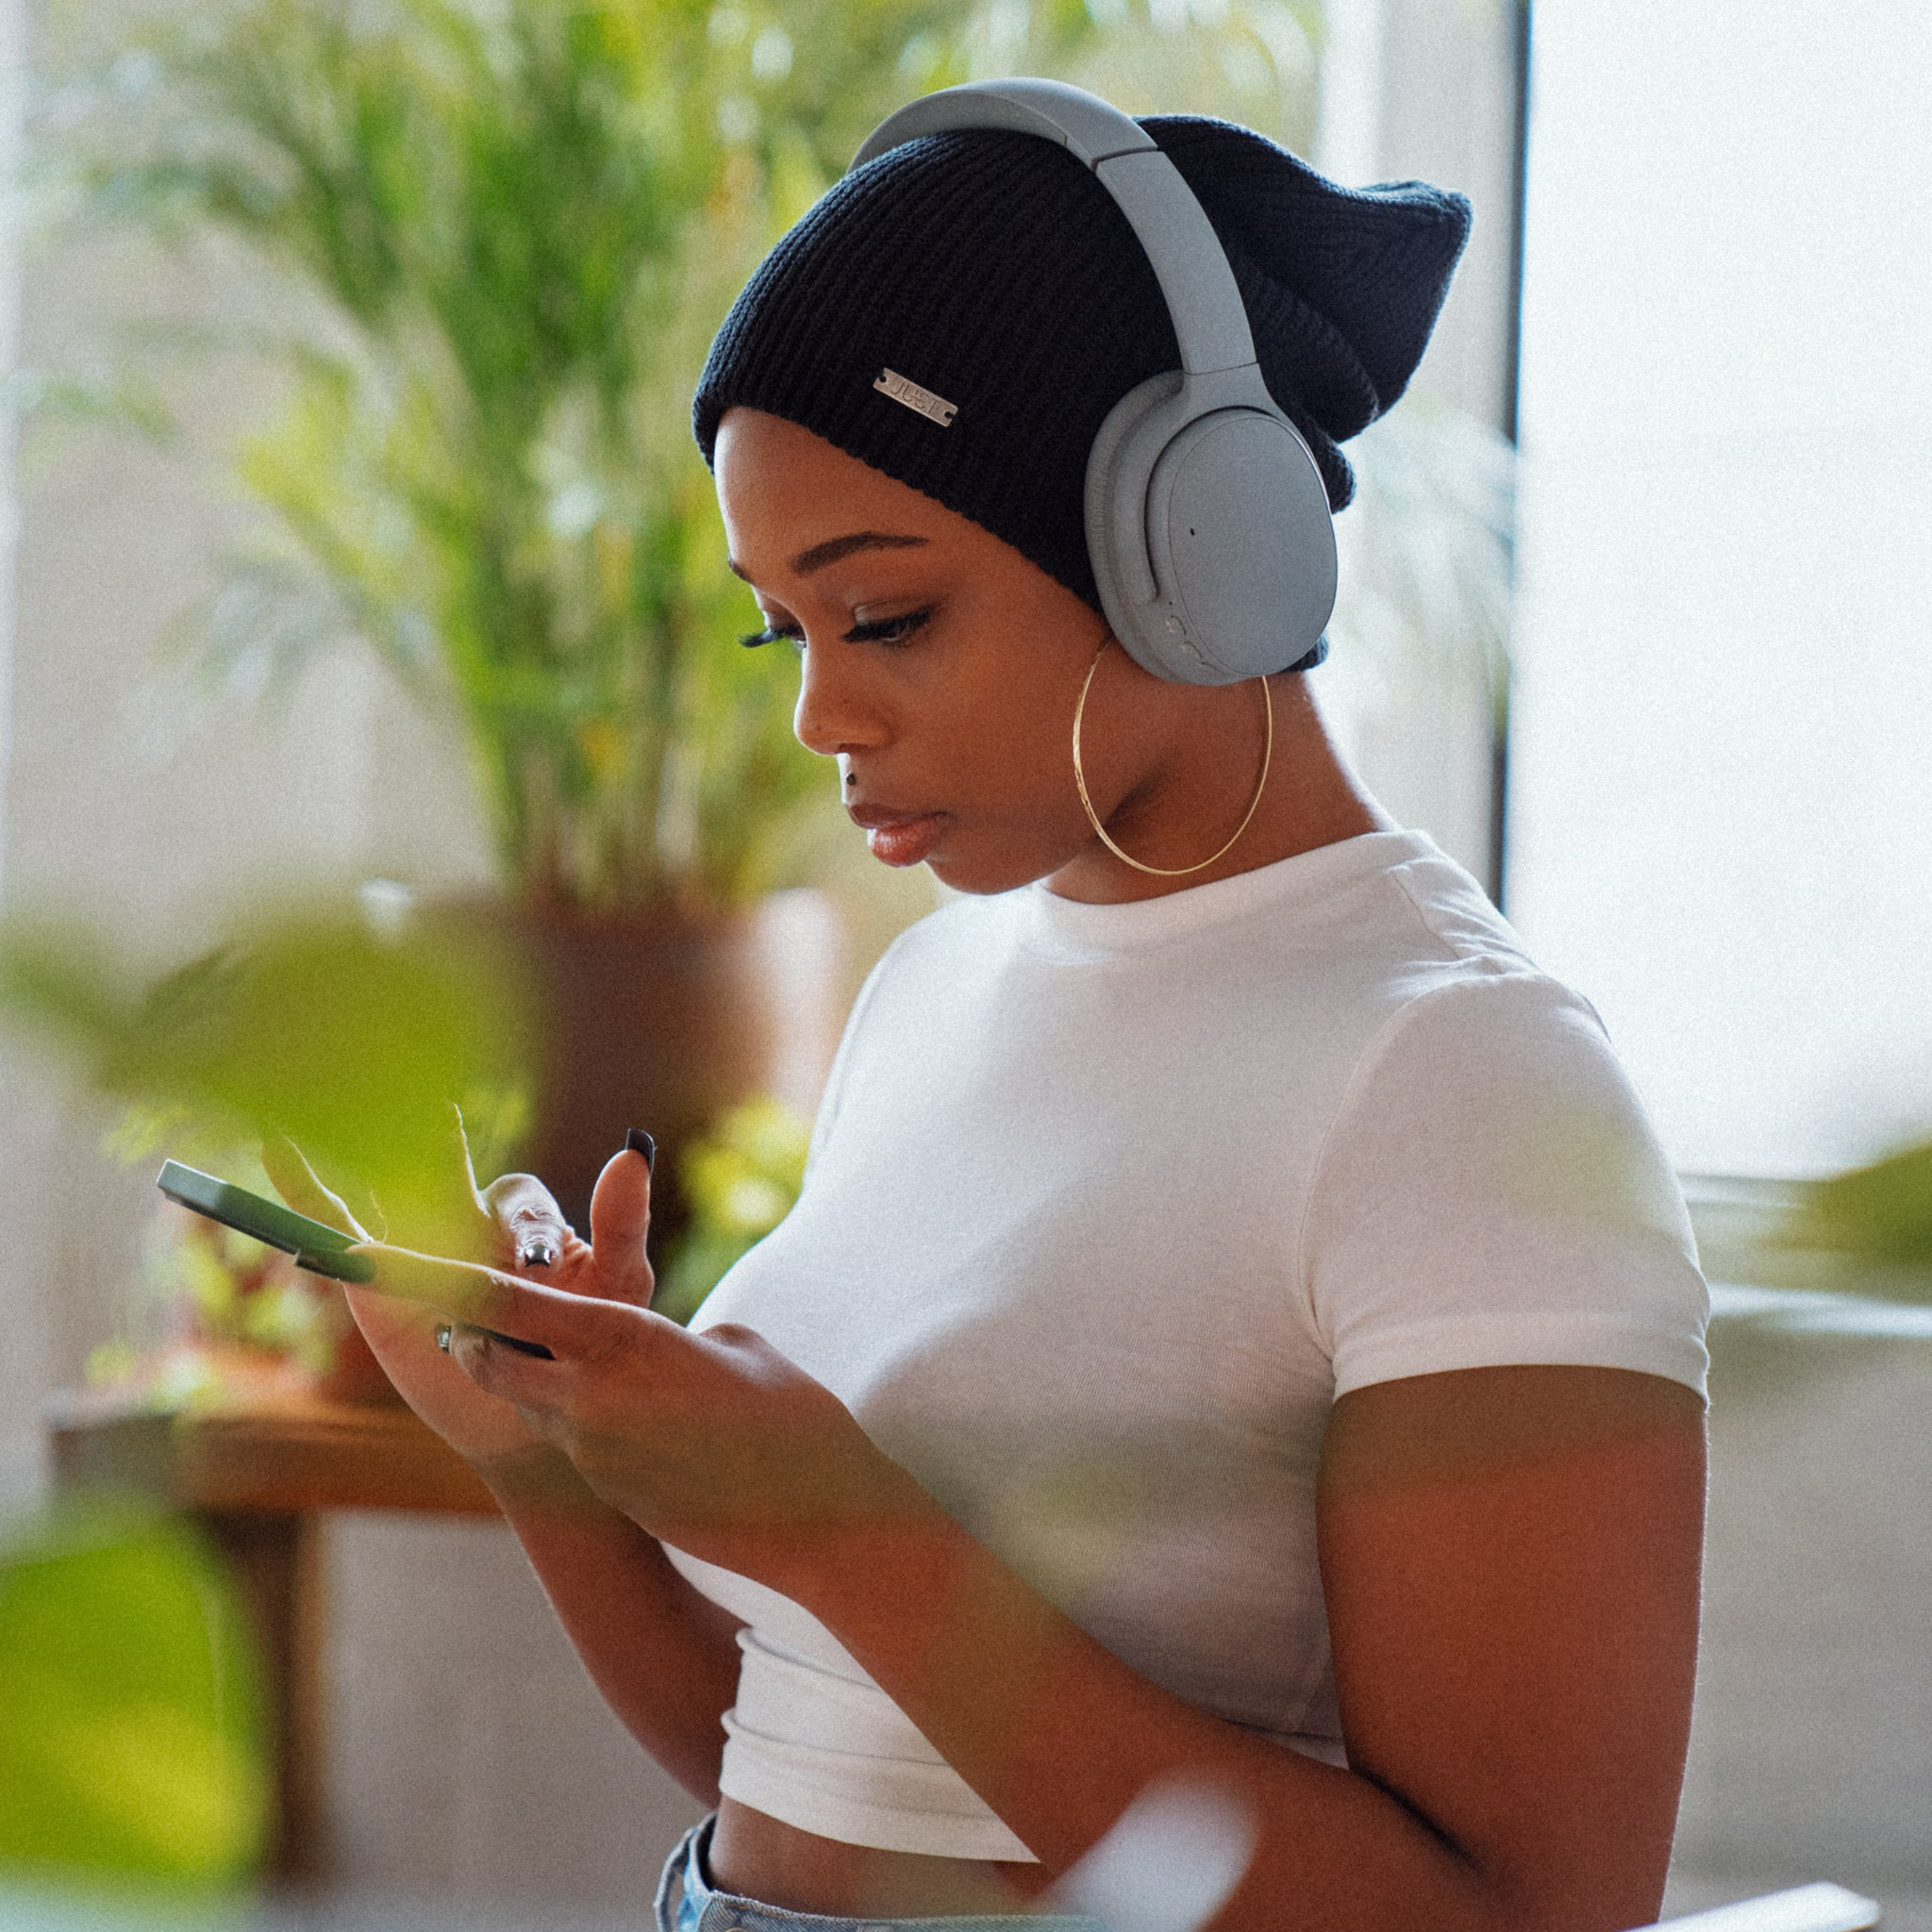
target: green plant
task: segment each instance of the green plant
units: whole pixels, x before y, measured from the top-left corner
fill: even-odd
[[[731,1108],[705,1138],[683,1149],[678,1172],[691,1202],[692,1219],[670,1260],[652,1305],[677,1321],[687,1321],[728,1269],[786,1217],[802,1188],[810,1124],[780,1101],[764,1097]]]
[[[271,1808],[258,1669],[243,1614],[220,1563],[186,1525],[137,1506],[72,1503],[42,1516],[0,1524],[0,1874],[12,1880],[113,1890],[153,1908],[213,1898],[243,1882],[258,1866]]]
[[[348,634],[367,640],[417,694],[460,719],[482,784],[505,884],[536,902],[741,904],[778,880],[793,858],[796,808],[816,768],[789,738],[790,684],[764,656],[728,648],[746,610],[684,422],[688,393],[712,327],[758,253],[833,179],[869,124],[908,92],[989,72],[1054,71],[1099,87],[1136,110],[1184,106],[1235,113],[1291,139],[1307,137],[1313,69],[1306,0],[1228,0],[1214,11],[1114,0],[218,0],[150,14],[43,100],[36,125],[82,217],[183,241],[223,234],[302,301],[304,320],[272,347],[288,377],[280,414],[235,453],[241,480],[275,514],[273,538],[239,565],[208,610],[206,663],[216,675],[268,665],[287,678],[317,645]],[[103,404],[153,425],[154,397],[122,382]]]
[[[517,976],[487,950],[423,924],[385,937],[359,916],[299,907],[258,914],[220,948],[150,980],[129,966],[97,932],[15,918],[0,927],[0,1018],[59,1055],[89,1090],[127,1108],[113,1145],[125,1158],[151,1158],[165,1149],[193,1162],[217,1165],[277,1134],[293,1139],[328,1177],[383,1223],[391,1217],[423,1244],[447,1208],[455,1158],[451,1102],[460,1102],[476,1162],[491,1173],[515,1144],[521,1125],[527,1042]]]
[[[1784,1231],[1784,1245],[1834,1257],[1845,1268],[1841,1286],[1903,1301],[1932,1301],[1932,1141],[1921,1141],[1873,1162],[1807,1186]]]

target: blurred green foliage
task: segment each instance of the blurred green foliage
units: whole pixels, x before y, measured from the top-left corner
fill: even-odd
[[[177,1239],[154,1243],[148,1273],[151,1291],[164,1303],[179,1298],[192,1310],[192,1332],[199,1340],[236,1343],[289,1358],[317,1376],[327,1373],[335,1357],[336,1332],[328,1317],[327,1292],[258,1241],[214,1222],[185,1217]],[[274,1189],[265,1182],[255,1183],[236,1161],[219,1162],[220,1174],[274,1199]],[[102,1380],[112,1379],[107,1362],[90,1363]]]
[[[1343,561],[1343,589],[1327,633],[1335,652],[1373,668],[1388,691],[1422,690],[1441,695],[1465,682],[1479,695],[1498,741],[1507,728],[1509,638],[1514,580],[1515,448],[1489,425],[1424,394],[1411,392],[1351,443],[1347,452],[1357,478],[1357,497],[1336,525]]]
[[[506,885],[534,899],[578,904],[741,904],[780,880],[801,852],[797,808],[817,770],[788,731],[792,691],[776,659],[730,648],[751,608],[730,575],[708,480],[687,434],[688,396],[710,333],[758,256],[837,175],[868,126],[908,94],[976,75],[1031,70],[1084,80],[1136,111],[1182,108],[1228,113],[1297,142],[1310,131],[1313,0],[1218,0],[1213,8],[1103,0],[201,0],[118,14],[67,73],[47,74],[33,118],[37,147],[72,225],[131,225],[176,242],[219,233],[297,294],[306,313],[275,350],[288,377],[280,414],[235,455],[246,489],[275,514],[276,540],[240,563],[208,612],[206,665],[218,678],[268,666],[286,681],[315,647],[341,635],[366,639],[418,694],[461,720],[481,778]],[[141,385],[116,379],[100,401],[152,432],[160,406]],[[42,372],[26,386],[75,408],[75,385]]]
[[[801,1190],[810,1134],[810,1123],[778,1100],[759,1097],[728,1110],[705,1138],[689,1145],[680,1156],[679,1174],[691,1204],[691,1220],[667,1265],[653,1299],[653,1307],[677,1321],[688,1321],[727,1270],[789,1213]]]
[[[1824,1252],[1850,1264],[1847,1287],[1897,1299],[1932,1302],[1932,1140],[1907,1147],[1876,1161],[1808,1186],[1785,1233],[1789,1246]]]
[[[526,1049],[516,983],[508,968],[472,940],[460,944],[424,921],[383,936],[358,915],[298,908],[256,916],[221,948],[144,983],[94,931],[16,919],[0,929],[0,1016],[60,1054],[95,1092],[128,1106],[116,1147],[128,1159],[167,1153],[232,1170],[231,1152],[286,1134],[340,1190],[423,1239],[448,1210],[452,1174],[460,1174],[451,1105],[460,1102],[477,1161],[491,1172],[507,1163],[522,1124]]]
[[[271,1815],[260,1690],[252,1639],[222,1566],[182,1524],[134,1506],[70,1503],[55,1511],[0,1526],[0,1875],[16,1882],[112,1889],[181,1904],[242,1884],[258,1869]]]

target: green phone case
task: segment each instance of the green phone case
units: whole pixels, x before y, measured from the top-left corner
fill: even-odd
[[[180,1205],[292,1256],[302,1269],[336,1279],[361,1283],[375,1279],[375,1265],[367,1257],[346,1252],[354,1246],[354,1238],[249,1191],[170,1159],[165,1164],[156,1183],[164,1194]]]
[[[301,1269],[339,1280],[360,1283],[375,1279],[375,1266],[368,1257],[348,1252],[355,1244],[353,1238],[247,1190],[170,1159],[158,1176],[158,1187],[170,1200],[292,1256]],[[547,1360],[556,1358],[548,1347],[485,1327],[479,1332],[521,1353]]]

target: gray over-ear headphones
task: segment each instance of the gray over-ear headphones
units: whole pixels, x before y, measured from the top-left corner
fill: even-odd
[[[858,148],[853,168],[906,142],[940,131],[984,127],[1028,133],[1059,142],[1088,166],[1123,209],[1155,271],[1178,340],[1182,367],[1143,381],[1115,406],[1099,430],[1087,464],[1085,508],[1088,546],[1105,613],[1119,641],[1146,671],[1174,681],[1217,686],[1288,668],[1319,652],[1337,590],[1336,548],[1326,491],[1309,447],[1272,399],[1261,377],[1239,287],[1214,229],[1174,164],[1133,119],[1092,94],[1057,81],[1017,79],[958,86],[925,95],[891,115]]]

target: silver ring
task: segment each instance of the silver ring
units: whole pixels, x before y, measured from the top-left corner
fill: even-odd
[[[558,1258],[558,1250],[547,1239],[538,1238],[527,1242],[519,1253],[519,1263],[525,1267],[547,1268],[555,1264]]]
[[[434,1339],[437,1348],[446,1355],[450,1353],[452,1334],[452,1324],[442,1324],[437,1326],[434,1332]]]

